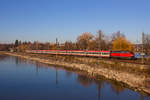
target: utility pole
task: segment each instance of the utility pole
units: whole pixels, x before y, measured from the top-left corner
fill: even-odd
[[[88,50],[90,49],[90,37],[88,35],[88,47],[85,49]]]
[[[98,33],[98,49],[101,50],[101,43],[103,35],[101,30],[99,30]]]
[[[101,35],[99,38],[99,39],[98,43],[99,41],[98,45],[100,51],[101,49],[101,37],[100,39]]]
[[[139,43],[138,38],[136,41],[136,52],[139,52],[139,45],[138,47]]]
[[[57,55],[58,51],[57,53],[58,45],[58,39],[56,37],[56,57],[57,59]]]
[[[56,49],[57,51],[58,43],[58,39],[56,37]]]
[[[142,32],[142,65],[144,62],[144,32]]]

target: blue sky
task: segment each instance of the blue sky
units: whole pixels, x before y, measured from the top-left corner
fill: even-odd
[[[150,33],[150,0],[0,0],[0,42],[7,43],[13,42],[17,39],[22,40],[32,41],[37,40],[43,42],[55,42],[56,37],[62,42],[66,40],[70,40],[75,41],[80,34],[84,32],[92,32],[94,35],[100,29],[102,29],[106,35],[110,35],[114,32],[119,30],[126,35],[127,38],[132,41],[135,42],[137,39],[140,40],[142,31],[146,33]]]

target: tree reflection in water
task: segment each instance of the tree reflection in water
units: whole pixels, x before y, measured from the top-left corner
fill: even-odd
[[[88,87],[92,84],[93,80],[84,75],[78,75],[77,79],[80,84],[86,87]]]
[[[105,81],[101,80],[97,81],[93,79],[88,77],[89,76],[83,75],[78,75],[77,79],[80,84],[86,87],[90,87],[89,86],[93,84],[91,83],[95,83],[97,86],[98,100],[100,100],[101,93],[101,89],[103,85],[103,82]]]
[[[5,55],[0,55],[0,62],[5,60],[5,59],[9,57]]]
[[[66,72],[66,76],[69,77],[73,76],[72,75],[72,72],[68,70],[64,71]]]
[[[119,84],[116,83],[118,82],[112,82],[111,84],[111,88],[118,96],[121,92],[125,91],[125,88]]]
[[[19,66],[19,64],[31,64],[29,61],[23,58],[17,57],[15,57],[15,62],[16,66]]]
[[[101,96],[101,90],[103,86],[104,82],[110,84],[111,84],[111,88],[118,96],[121,92],[125,91],[126,88],[122,86],[116,82],[105,80],[103,78],[99,80],[97,80],[93,78],[87,77],[89,76],[84,75],[80,74],[82,75],[79,74],[77,78],[77,81],[82,85],[86,87],[90,87],[90,85],[94,84],[92,83],[96,84],[97,88],[98,98],[98,100],[100,100]],[[143,98],[141,95],[141,100],[143,100]]]
[[[58,70],[56,66],[56,85],[58,85]]]

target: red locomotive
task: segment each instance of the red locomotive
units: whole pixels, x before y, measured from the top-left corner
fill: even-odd
[[[67,55],[82,56],[100,57],[109,58],[123,58],[134,59],[135,56],[133,52],[125,51],[95,51],[81,50],[28,50],[25,52],[32,53],[37,53],[52,54]]]
[[[134,59],[135,58],[135,54],[133,52],[125,51],[111,51],[110,56],[110,57],[115,58],[123,58]]]

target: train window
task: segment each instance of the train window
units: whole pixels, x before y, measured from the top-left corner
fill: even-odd
[[[100,54],[98,52],[94,52],[93,54]]]
[[[108,55],[110,53],[104,52],[100,54],[104,55]]]
[[[128,53],[128,51],[122,51],[119,53]]]

